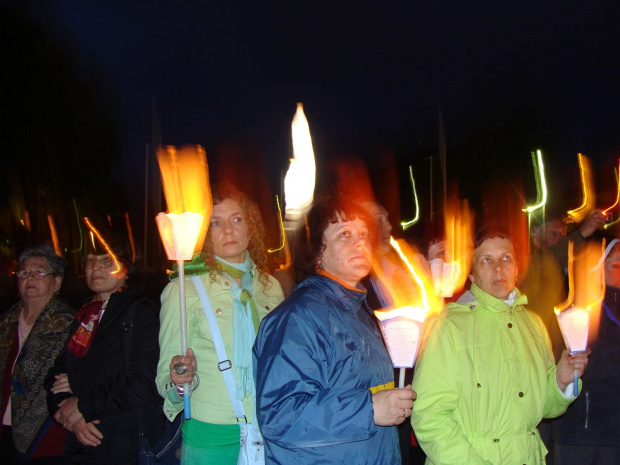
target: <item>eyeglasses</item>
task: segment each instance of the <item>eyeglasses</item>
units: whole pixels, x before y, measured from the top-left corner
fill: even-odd
[[[15,273],[18,279],[27,279],[29,275],[36,280],[41,280],[48,276],[55,276],[59,273],[48,273],[44,271],[40,270],[29,271],[25,270],[20,270]]]
[[[112,259],[108,257],[104,257],[104,258],[97,259],[91,258],[86,259],[85,266],[85,268],[90,269],[92,269],[96,263],[98,264],[100,269],[107,269],[111,267],[114,263]]]

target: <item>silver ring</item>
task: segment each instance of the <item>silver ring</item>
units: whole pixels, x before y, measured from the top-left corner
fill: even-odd
[[[176,363],[173,367],[173,371],[178,375],[182,375],[186,373],[187,371],[187,366],[184,364],[180,363]]]
[[[65,422],[63,425],[63,428],[66,428],[67,424]]]
[[[403,417],[406,417],[406,409],[403,409]]]

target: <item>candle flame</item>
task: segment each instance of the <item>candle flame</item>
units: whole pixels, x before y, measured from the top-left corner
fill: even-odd
[[[446,260],[452,260],[448,262],[448,268],[449,272],[448,276],[442,276],[441,287],[441,296],[451,296],[463,287],[467,279],[470,270],[473,251],[473,242],[472,233],[474,221],[473,214],[470,209],[467,200],[460,202],[454,197],[451,202],[447,202],[444,210],[446,247]]]
[[[181,147],[178,151],[173,145],[158,150],[157,157],[160,169],[165,197],[169,213],[180,215],[185,212],[191,212],[199,214],[206,220],[202,224],[194,248],[194,253],[201,250],[206,236],[213,207],[212,197],[209,184],[209,170],[204,149],[200,145],[190,146]]]
[[[285,199],[285,216],[289,219],[294,220],[306,213],[312,203],[314,194],[316,171],[316,166],[309,125],[303,110],[303,103],[298,103],[296,112],[291,125],[292,131],[294,158],[290,159],[290,165],[284,181]]]
[[[605,290],[604,262],[602,258],[604,250],[604,244],[588,243],[583,245],[575,254],[572,241],[569,245],[569,260],[568,265],[569,291],[567,300],[553,309],[558,317],[567,347],[572,350],[579,345],[576,341],[587,340],[588,330],[592,333],[590,337],[595,339],[601,308],[601,304],[604,298]]]
[[[580,153],[579,152],[578,157],[583,198],[582,204],[577,208],[567,212],[568,218],[571,221],[578,223],[584,220],[589,213],[589,212],[593,210],[595,205],[595,199],[592,187],[592,176],[589,161],[587,157]]]

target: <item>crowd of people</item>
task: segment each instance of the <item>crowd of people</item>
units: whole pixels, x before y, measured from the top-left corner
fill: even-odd
[[[553,309],[564,299],[569,240],[576,249],[588,240],[599,240],[606,217],[596,210],[570,234],[560,217],[550,216],[532,231],[531,270],[520,270],[514,235],[507,226],[490,223],[479,226],[473,239],[472,264],[467,287],[425,324],[419,356],[405,387],[396,387],[392,361],[373,311],[395,306],[391,288],[416,294],[415,285],[399,261],[390,255],[388,211],[374,202],[331,196],[317,198],[306,216],[293,253],[294,287],[290,293],[268,269],[266,232],[258,206],[238,189],[223,185],[213,189],[213,208],[204,248],[186,267],[184,280],[188,351],[181,351],[179,271],[173,271],[161,297],[161,307],[140,294],[140,283],[127,242],[112,234],[91,243],[83,258],[85,281],[93,296],[77,311],[58,296],[64,277],[64,262],[49,245],[34,246],[21,252],[15,274],[20,300],[0,316],[0,416],[0,452],[4,463],[49,463],[135,464],[144,458],[143,449],[157,443],[172,424],[179,424],[181,444],[173,459],[185,464],[415,464],[425,460],[430,464],[620,464],[620,384],[620,241],[610,240],[601,259],[606,287],[597,338],[591,337],[588,351],[572,353],[565,348]],[[434,238],[416,264],[430,277],[429,260],[446,260],[441,238]],[[184,405],[189,397],[192,418],[183,418]]]

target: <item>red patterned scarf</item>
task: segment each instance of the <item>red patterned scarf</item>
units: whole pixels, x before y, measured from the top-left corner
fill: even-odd
[[[80,325],[71,338],[68,343],[67,349],[77,357],[82,357],[86,355],[90,347],[103,312],[105,301],[99,300],[96,294],[93,300],[84,305],[77,313],[76,318]],[[121,292],[127,288],[127,286],[123,286],[114,292]]]

